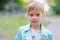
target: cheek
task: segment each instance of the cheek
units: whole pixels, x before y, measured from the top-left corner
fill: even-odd
[[[41,15],[38,19],[41,21],[43,18]]]

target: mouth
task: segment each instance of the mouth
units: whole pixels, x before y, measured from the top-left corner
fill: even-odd
[[[31,22],[36,23],[38,21],[33,21]]]

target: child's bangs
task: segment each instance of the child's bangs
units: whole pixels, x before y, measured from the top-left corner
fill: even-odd
[[[28,13],[31,11],[35,10],[39,10],[43,13],[44,10],[40,7],[38,6],[31,6],[30,8],[29,6]]]
[[[33,6],[32,8],[32,6],[28,8],[28,12],[34,10],[36,7]]]
[[[31,11],[36,10],[40,10],[43,14],[44,9],[43,5],[39,2],[35,2],[31,3],[28,7],[27,13],[28,12],[29,13]]]

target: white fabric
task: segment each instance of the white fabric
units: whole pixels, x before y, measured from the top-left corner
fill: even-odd
[[[31,32],[32,36],[35,36],[35,40],[40,40],[40,30],[36,31],[35,30],[31,28]]]

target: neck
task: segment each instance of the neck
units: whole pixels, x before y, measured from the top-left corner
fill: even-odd
[[[38,25],[31,25],[31,28],[37,31],[38,30],[40,30],[41,26],[40,28],[40,24]]]

